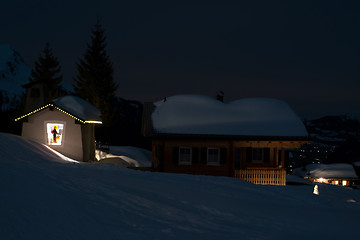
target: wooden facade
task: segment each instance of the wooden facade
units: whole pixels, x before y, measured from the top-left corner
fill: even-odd
[[[257,184],[285,185],[285,176],[286,172],[284,163],[285,159],[285,149],[290,148],[298,148],[306,142],[300,140],[296,141],[242,140],[210,139],[199,139],[193,138],[161,138],[153,139],[152,144],[152,163],[155,170],[174,173],[198,174],[207,175],[236,177]]]
[[[302,131],[293,131],[290,127],[286,135],[279,133],[278,136],[276,130],[267,133],[263,136],[258,136],[261,131],[255,130],[256,134],[250,135],[246,135],[239,131],[228,134],[221,135],[208,133],[204,131],[200,133],[196,133],[196,126],[201,126],[202,121],[207,121],[203,118],[194,124],[192,130],[180,131],[181,133],[167,129],[166,131],[155,129],[153,124],[152,113],[158,118],[160,113],[155,110],[160,104],[164,105],[169,103],[166,99],[161,103],[157,103],[157,107],[152,103],[144,103],[143,125],[142,127],[143,135],[152,140],[152,165],[154,170],[163,172],[221,176],[236,177],[257,184],[286,185],[285,153],[287,149],[300,148],[302,144],[306,144],[308,139],[306,130],[304,125]],[[172,116],[173,121],[182,121],[183,118],[189,124],[193,120],[191,115],[196,110],[192,109],[185,117],[179,115],[180,120],[176,119]],[[277,122],[275,129],[282,131]],[[225,123],[217,123],[223,128]],[[299,128],[297,122],[294,128]],[[269,127],[274,125],[263,124]],[[246,125],[241,126],[246,130]],[[217,104],[208,100],[204,100],[212,102],[210,104]],[[209,132],[213,131],[210,126]],[[268,114],[267,110],[263,114]],[[237,112],[237,116],[242,115]],[[232,123],[236,122],[236,117]],[[168,118],[165,114],[164,119]],[[300,119],[298,123],[302,124]]]

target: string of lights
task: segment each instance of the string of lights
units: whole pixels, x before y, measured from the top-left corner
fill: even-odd
[[[53,107],[57,110],[67,115],[84,124],[102,124],[102,122],[101,121],[89,120],[85,120],[85,121],[62,109],[58,107],[53,104],[48,104],[44,106],[37,109],[33,111],[23,115],[15,119],[15,121],[18,121],[22,119],[40,111],[44,109],[49,107]]]

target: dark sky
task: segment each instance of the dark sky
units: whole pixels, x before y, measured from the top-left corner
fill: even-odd
[[[76,72],[75,64],[85,51],[86,43],[90,41],[90,32],[96,21],[98,15],[101,19],[107,38],[107,50],[112,60],[115,72],[115,79],[119,84],[118,95],[123,98],[142,101],[155,101],[178,93],[196,93],[215,96],[219,90],[225,91],[225,102],[244,97],[273,97],[287,101],[302,118],[312,118],[355,111],[360,111],[360,13],[360,1],[270,1],[266,0],[250,1],[154,1],[144,1],[42,0],[14,0],[1,4],[0,25],[1,32],[0,43],[9,44],[21,54],[26,62],[32,67],[48,40],[61,64],[65,83],[71,84]]]

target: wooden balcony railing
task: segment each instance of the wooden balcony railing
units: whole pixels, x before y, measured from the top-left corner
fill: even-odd
[[[248,169],[244,170],[235,170],[235,177],[255,184],[268,185],[286,185],[286,170],[284,169]]]

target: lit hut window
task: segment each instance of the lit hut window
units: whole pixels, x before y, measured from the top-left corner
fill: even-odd
[[[64,128],[64,124],[56,123],[47,123],[47,137],[48,145],[61,145],[62,143]]]

